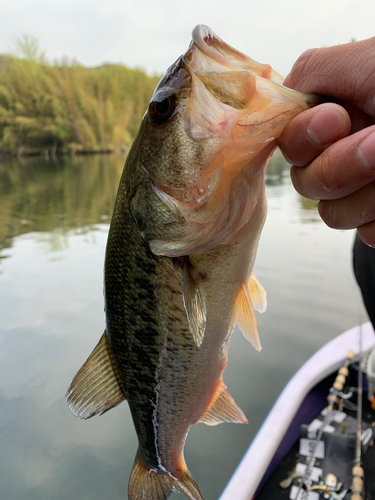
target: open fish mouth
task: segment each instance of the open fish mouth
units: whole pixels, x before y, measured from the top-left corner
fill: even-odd
[[[259,63],[227,44],[208,27],[203,25],[197,25],[193,31],[192,36],[192,41],[182,60],[192,79],[191,86],[190,104],[199,102],[200,108],[205,110],[205,117],[212,122],[211,127],[207,127],[206,137],[211,131],[223,137],[235,134],[238,127],[242,127],[242,133],[246,128],[254,137],[252,127],[262,124],[264,134],[276,138],[281,133],[275,125],[274,119],[279,115],[284,115],[291,111],[295,113],[297,107],[304,109],[310,105],[316,103],[316,96],[312,95],[307,96],[282,85],[283,77],[273,70],[270,65]],[[202,82],[205,88],[216,101],[216,107],[213,100],[199,90],[197,79]],[[245,147],[249,150],[249,133],[241,138],[247,142]],[[206,136],[202,134],[190,134],[196,139],[200,139]],[[235,137],[238,147],[241,140],[238,133]],[[265,124],[272,121],[272,129]]]
[[[249,70],[265,78],[270,79],[281,84],[284,78],[273,70],[271,66],[259,63],[253,60],[241,52],[226,43],[211,30],[208,26],[202,25],[197,25],[192,32],[192,41],[189,50],[195,45],[207,58],[213,61],[222,68],[230,71]],[[205,68],[197,66],[194,70],[199,73],[204,69],[207,71],[207,67]]]
[[[187,224],[185,237],[176,241],[152,239],[149,246],[155,254],[175,257],[188,254],[200,254],[227,243],[249,220],[262,190],[262,184],[257,177],[261,174],[276,145],[276,139],[290,120],[301,111],[310,107],[310,97],[282,86],[283,78],[268,65],[259,63],[224,42],[207,26],[199,25],[194,29],[188,50],[169,69],[154,94],[163,97],[174,89],[176,108],[170,118],[179,119],[188,137],[198,144],[214,143],[211,153],[207,155],[209,161],[194,168],[195,175],[191,181],[179,186],[153,179],[156,194],[171,210],[182,215]]]

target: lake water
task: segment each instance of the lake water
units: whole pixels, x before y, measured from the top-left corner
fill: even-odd
[[[105,325],[102,291],[103,262],[110,217],[125,157],[121,156],[60,157],[56,162],[40,159],[0,162],[0,499],[8,500],[126,500],[128,479],[138,444],[126,402],[104,415],[87,421],[76,420],[68,410],[64,395],[71,380],[101,336]],[[287,165],[278,156],[268,167],[267,182],[269,213],[260,244],[255,272],[268,293],[268,310],[258,320],[263,350],[258,354],[236,329],[233,334],[224,379],[229,391],[248,417],[249,425],[222,424],[213,428],[199,423],[190,430],[185,449],[186,462],[207,500],[217,500],[276,398],[292,375],[324,343],[360,322],[367,320],[351,270],[351,251],[354,233],[330,230],[320,221],[314,203],[301,198],[292,188]],[[183,499],[181,495],[173,494],[171,500]]]

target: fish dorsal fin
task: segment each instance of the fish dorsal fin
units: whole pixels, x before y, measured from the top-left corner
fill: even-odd
[[[237,298],[237,320],[239,327],[246,339],[250,341],[254,348],[258,351],[262,349],[258,331],[257,326],[257,321],[253,304],[251,299],[250,294],[247,283],[243,283],[240,288]]]
[[[238,406],[228,392],[224,384],[223,384],[219,393],[213,404],[210,405],[199,421],[211,426],[219,424],[223,422],[243,423],[247,423],[247,419],[242,410]]]
[[[99,414],[100,415],[119,404],[126,399],[118,383],[110,357],[110,346],[108,338],[105,331],[97,345],[84,364],[75,376],[67,392],[68,407],[74,416],[86,419]]]
[[[206,326],[207,312],[206,296],[202,281],[203,278],[193,268],[188,258],[186,258],[182,270],[182,289],[183,301],[190,328],[192,334],[196,345],[200,347],[203,341]]]
[[[252,273],[248,282],[248,286],[251,299],[255,310],[261,313],[265,312],[267,305],[267,294],[264,288],[260,283],[254,274]]]

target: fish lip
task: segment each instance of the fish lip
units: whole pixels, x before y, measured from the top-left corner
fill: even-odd
[[[193,29],[192,36],[192,42],[186,54],[186,56],[194,43],[206,56],[207,56],[214,60],[228,69],[237,69],[242,67],[227,57],[230,54],[244,62],[249,59],[246,55],[232,47],[220,38],[212,29],[205,25],[198,25]],[[222,55],[219,51],[212,47],[213,44],[217,44],[223,47],[227,53],[227,55]]]

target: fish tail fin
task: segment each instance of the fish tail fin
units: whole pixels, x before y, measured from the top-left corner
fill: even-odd
[[[148,468],[141,460],[137,453],[133,466],[130,478],[128,490],[128,496],[129,500],[167,500],[170,495],[173,491],[182,493],[191,500],[204,500],[199,488],[191,474],[187,469],[182,473],[180,478],[176,478],[170,474],[163,471]]]

